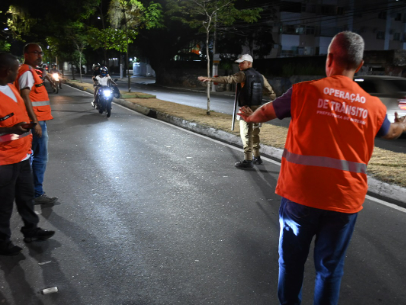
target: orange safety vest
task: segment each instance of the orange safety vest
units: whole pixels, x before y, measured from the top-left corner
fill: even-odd
[[[374,148],[374,138],[382,125],[386,115],[386,107],[378,98],[370,96],[348,77],[344,76],[333,76],[314,81],[300,83],[293,85],[291,103],[291,120],[281,164],[281,169],[276,190],[277,194],[297,203],[315,208],[346,213],[355,213],[361,210],[368,189],[366,169]]]
[[[44,83],[31,66],[27,65],[28,64],[24,64],[19,67],[17,78],[15,82],[15,85],[18,90],[20,90],[19,85],[19,79],[25,72],[30,71],[34,78],[34,84],[30,92],[29,96],[32,103],[33,109],[38,121],[45,121],[53,119],[51,112],[50,101]]]
[[[31,153],[32,137],[31,131],[20,135],[14,140],[11,139],[11,135],[4,135],[0,136],[0,165],[6,165],[21,162],[27,155]],[[17,99],[17,102],[0,91],[0,127],[11,127],[18,123],[24,122],[28,123],[30,122],[23,99],[20,96],[16,88],[12,84],[8,84]]]

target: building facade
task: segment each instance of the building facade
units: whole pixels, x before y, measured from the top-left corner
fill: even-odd
[[[271,21],[273,26],[273,38],[276,44],[269,57],[283,57],[323,55],[327,53],[327,49],[332,37],[339,32],[349,30],[360,34],[365,39],[365,50],[406,50],[406,1],[397,0],[313,0],[291,1],[285,0],[279,2],[275,20]]]

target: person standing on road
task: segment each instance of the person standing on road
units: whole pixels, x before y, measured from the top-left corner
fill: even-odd
[[[282,197],[279,213],[280,228],[279,251],[279,271],[278,294],[280,304],[300,304],[305,264],[313,236],[316,236],[314,250],[314,262],[316,270],[314,297],[314,305],[328,304],[333,305],[338,303],[340,285],[343,272],[345,254],[353,232],[358,213],[362,208],[368,188],[366,169],[374,148],[374,140],[376,136],[388,139],[394,139],[406,131],[406,117],[399,118],[399,122],[391,124],[387,119],[385,106],[379,99],[368,94],[353,81],[354,74],[359,71],[363,63],[364,41],[360,35],[348,31],[337,34],[330,43],[326,62],[326,78],[295,84],[284,95],[254,111],[242,106],[238,114],[247,122],[254,123],[264,122],[277,118],[292,117],[282,158],[276,193]]]
[[[264,91],[269,94],[271,100],[275,99],[276,96],[272,88],[265,77],[252,68],[253,60],[252,56],[248,54],[244,54],[235,61],[239,64],[240,71],[234,75],[211,78],[200,76],[197,79],[203,82],[215,81],[216,83],[237,84],[236,98],[237,98],[239,107],[246,106],[253,110],[257,109],[262,103],[263,90]],[[260,139],[259,135],[260,131],[260,124],[254,123],[247,123],[243,120],[240,120],[240,135],[242,140],[244,152],[244,160],[235,163],[235,167],[242,169],[253,168],[253,164],[263,164],[260,155]]]
[[[19,64],[16,58],[12,55],[5,53],[0,53],[0,255],[16,255],[23,249],[13,244],[10,239],[11,235],[10,220],[12,215],[14,200],[16,201],[17,210],[23,221],[24,225],[21,229],[25,242],[40,241],[45,240],[53,236],[55,232],[44,230],[38,227],[39,218],[35,212],[33,203],[34,191],[30,162],[32,135],[30,130],[22,127],[30,121],[23,100],[12,83],[16,77]]]
[[[51,112],[49,97],[43,82],[34,71],[34,67],[41,64],[43,52],[40,46],[35,43],[29,43],[24,46],[23,52],[25,60],[23,65],[20,66],[15,84],[21,95],[25,103],[26,108],[31,121],[37,123],[33,131],[33,137],[32,148],[33,152],[32,159],[32,167],[34,180],[35,196],[35,204],[52,204],[57,201],[57,197],[48,197],[43,190],[43,184],[46,167],[48,160],[48,142],[47,121],[53,119]]]

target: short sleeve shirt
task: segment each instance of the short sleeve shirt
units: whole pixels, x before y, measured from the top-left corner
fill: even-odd
[[[29,88],[31,91],[31,89],[34,84],[34,78],[31,71],[26,71],[26,72],[22,74],[18,80],[18,82],[20,90],[22,89]]]
[[[97,76],[96,77],[97,82],[98,80],[99,85],[104,86],[108,86],[108,80],[111,80],[111,77],[110,76],[102,77],[99,75]]]

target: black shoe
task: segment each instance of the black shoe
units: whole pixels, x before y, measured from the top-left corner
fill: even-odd
[[[42,229],[41,228],[37,228],[32,231],[24,234],[24,242],[29,243],[36,241],[44,241],[48,239],[54,235],[55,233],[55,231],[51,231]]]
[[[256,157],[254,157],[253,160],[253,164],[259,165],[263,163],[263,162],[260,156]]]
[[[253,162],[250,160],[242,160],[244,161],[240,161],[235,163],[235,167],[242,169],[246,169],[253,168]]]
[[[48,197],[45,193],[40,196],[35,198],[34,200],[34,204],[36,205],[45,204],[53,204],[59,199],[56,197]]]
[[[19,254],[21,252],[22,248],[14,245],[11,241],[8,241],[8,242],[1,246],[0,247],[0,255],[9,256],[11,256]]]

